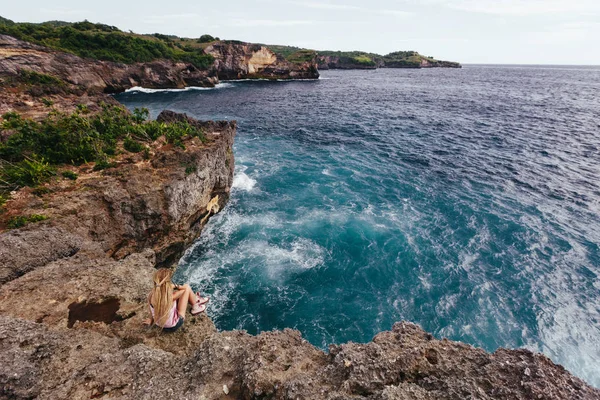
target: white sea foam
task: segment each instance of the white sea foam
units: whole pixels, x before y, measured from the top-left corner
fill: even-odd
[[[292,82],[290,81],[299,82],[307,82],[316,81],[320,79],[321,78],[301,79],[278,79],[258,78],[248,78],[244,79],[236,79],[228,80],[228,82],[258,82],[256,81],[262,82],[266,81],[267,82],[271,82],[275,81],[280,82]]]
[[[212,87],[199,87],[191,86],[183,88],[171,88],[159,89],[145,88],[138,86],[136,86],[126,90],[125,92],[131,92],[135,93],[139,92],[146,93],[172,92],[200,91],[205,90],[212,90],[225,88],[233,86],[231,83],[225,83],[220,83]]]
[[[253,179],[243,172],[240,172],[235,175],[232,185],[232,189],[238,189],[243,190],[248,192],[252,190],[255,186],[257,182],[255,179]]]

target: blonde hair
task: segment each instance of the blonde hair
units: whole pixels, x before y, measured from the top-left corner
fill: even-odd
[[[164,327],[169,317],[170,311],[173,306],[173,290],[174,286],[171,280],[173,271],[171,269],[161,268],[156,271],[153,276],[153,280],[154,286],[151,293],[151,303],[154,309],[154,318],[157,325]]]

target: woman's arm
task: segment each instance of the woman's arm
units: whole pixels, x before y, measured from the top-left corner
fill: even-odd
[[[173,300],[177,300],[185,293],[185,289],[183,288],[179,285],[174,285],[174,290],[175,290],[173,294]]]
[[[149,295],[148,298],[148,311],[151,317],[146,319],[142,322],[146,325],[152,325],[154,321],[153,319],[151,307],[151,295]]]

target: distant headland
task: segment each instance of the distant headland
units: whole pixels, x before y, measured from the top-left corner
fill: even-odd
[[[0,33],[12,36],[18,39],[62,51],[70,52],[81,57],[123,63],[148,62],[163,59],[188,62],[201,69],[210,69],[216,56],[211,53],[215,45],[220,48],[228,44],[250,44],[235,40],[224,40],[205,34],[197,38],[186,38],[158,33],[150,34],[140,34],[122,31],[114,26],[86,21],[73,23],[61,21],[51,21],[40,23],[17,23],[0,16]],[[316,67],[321,70],[332,69],[417,68],[462,68],[459,62],[445,61],[422,55],[415,51],[398,51],[383,55],[361,51],[340,51],[318,50],[281,45],[254,44],[253,46],[261,46],[274,53],[279,60],[293,65],[309,63],[315,63],[315,71],[311,71],[310,77],[316,74]],[[255,78],[273,78],[269,74]]]

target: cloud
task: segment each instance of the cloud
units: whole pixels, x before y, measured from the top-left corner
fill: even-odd
[[[415,13],[414,12],[398,10],[384,9],[380,9],[376,10],[372,11],[383,15],[390,15],[402,17],[407,17],[415,15]]]
[[[288,4],[296,5],[308,8],[320,9],[339,10],[361,10],[361,7],[349,5],[341,4],[322,3],[318,2],[313,2],[291,1],[287,1]]]
[[[600,2],[596,0],[429,0],[428,3],[433,4],[442,5],[453,9],[470,12],[496,15],[525,16],[545,14],[582,13],[600,13]]]
[[[239,18],[229,20],[225,25],[231,26],[242,27],[267,27],[288,26],[311,25],[319,22],[318,21],[310,20],[286,20],[264,19],[243,19]]]
[[[45,8],[41,8],[40,11],[41,13],[57,15],[65,16],[76,15],[86,15],[90,14],[90,11],[88,10],[67,9],[63,8],[51,8],[53,9]]]
[[[339,10],[358,11],[362,13],[378,14],[392,16],[398,16],[405,17],[414,15],[415,13],[401,10],[389,9],[382,9],[374,7],[361,7],[352,5],[342,4],[323,3],[317,2],[295,1],[288,1],[287,4],[299,6],[307,8],[330,10]]]
[[[195,13],[183,13],[181,14],[170,14],[151,16],[146,16],[141,18],[142,22],[149,24],[161,24],[170,23],[183,20],[189,21],[191,19],[195,20],[201,17]]]
[[[572,44],[585,41],[587,37],[592,37],[592,33],[596,38],[600,33],[600,23],[592,22],[580,21],[578,22],[571,22],[563,23],[549,29],[538,31],[527,32],[526,38],[530,43],[538,45],[542,44],[547,45],[567,44]]]

